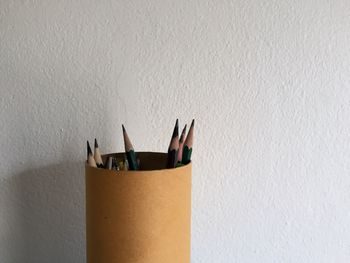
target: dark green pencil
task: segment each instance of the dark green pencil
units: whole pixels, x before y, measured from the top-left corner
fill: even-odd
[[[133,147],[126,131],[124,125],[122,125],[124,141],[125,149],[125,151],[129,166],[129,170],[138,170],[139,168],[139,166],[137,162],[137,158]]]
[[[191,160],[192,149],[193,143],[193,137],[194,123],[194,119],[193,119],[188,133],[184,144],[182,158],[182,164],[188,164]]]

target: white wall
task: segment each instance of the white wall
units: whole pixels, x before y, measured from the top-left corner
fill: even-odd
[[[123,150],[121,124],[125,124],[137,150],[166,151],[175,119],[179,117],[182,125],[193,117],[197,120],[194,151],[192,257],[193,263],[240,262],[350,262],[350,256],[350,48],[350,3],[346,0],[263,1],[255,0],[217,1],[67,1],[37,1],[1,0],[0,5],[0,180],[0,262],[85,262],[85,256],[83,160],[85,156],[85,141],[97,137],[104,152]]]

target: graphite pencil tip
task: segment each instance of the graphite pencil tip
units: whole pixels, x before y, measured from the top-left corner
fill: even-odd
[[[97,141],[97,139],[95,137],[94,143],[94,147],[97,148],[99,147]]]
[[[181,133],[180,140],[178,141],[183,142],[184,141],[186,133],[187,125],[188,124],[186,124],[183,129]]]
[[[171,140],[169,146],[168,150],[167,163],[167,168],[174,168],[178,160],[179,141],[178,135],[178,119],[176,119],[176,123],[174,128]]]
[[[176,119],[176,123],[174,129],[172,137],[172,139],[176,137],[177,135],[178,137],[178,119]]]
[[[92,155],[92,151],[88,140],[87,142],[87,153],[88,157],[90,155]]]
[[[193,143],[193,139],[194,125],[194,121],[195,123],[194,118],[191,123],[191,125],[186,138],[184,145],[186,145],[189,147],[187,148],[192,148]]]
[[[123,124],[122,126],[123,130],[123,135],[124,141],[125,151],[127,152],[134,149],[133,148],[133,147],[125,128]]]

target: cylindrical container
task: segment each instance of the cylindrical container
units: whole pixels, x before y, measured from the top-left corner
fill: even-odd
[[[190,263],[191,194],[191,163],[178,168],[166,169],[166,160],[167,154],[163,153],[139,152],[138,156],[140,160],[140,171],[115,171],[85,166],[86,178],[86,221],[87,263]],[[103,156],[105,161],[107,156],[124,156],[120,153]]]

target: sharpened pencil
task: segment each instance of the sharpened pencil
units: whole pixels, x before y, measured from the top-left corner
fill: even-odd
[[[176,166],[178,157],[179,143],[178,124],[178,120],[177,118],[176,123],[173,132],[171,140],[169,146],[168,150],[167,163],[167,168],[173,168]]]
[[[127,133],[125,128],[123,124],[122,127],[124,140],[125,152],[129,166],[129,170],[138,170],[139,168],[137,161],[137,158],[133,147]]]
[[[183,150],[184,141],[185,141],[186,132],[187,124],[186,124],[183,129],[179,140],[179,147],[178,154],[178,158],[177,162],[180,163],[181,163]]]
[[[93,156],[92,151],[88,140],[87,142],[87,163],[91,166],[93,167],[97,167],[95,160]]]
[[[98,168],[102,168],[104,167],[103,162],[101,156],[101,155],[97,141],[96,137],[95,139],[94,144],[94,157],[96,164]]]
[[[193,119],[188,133],[185,141],[184,144],[183,148],[182,161],[183,164],[187,164],[191,161],[191,157],[193,144],[193,140],[194,124],[194,119]]]

